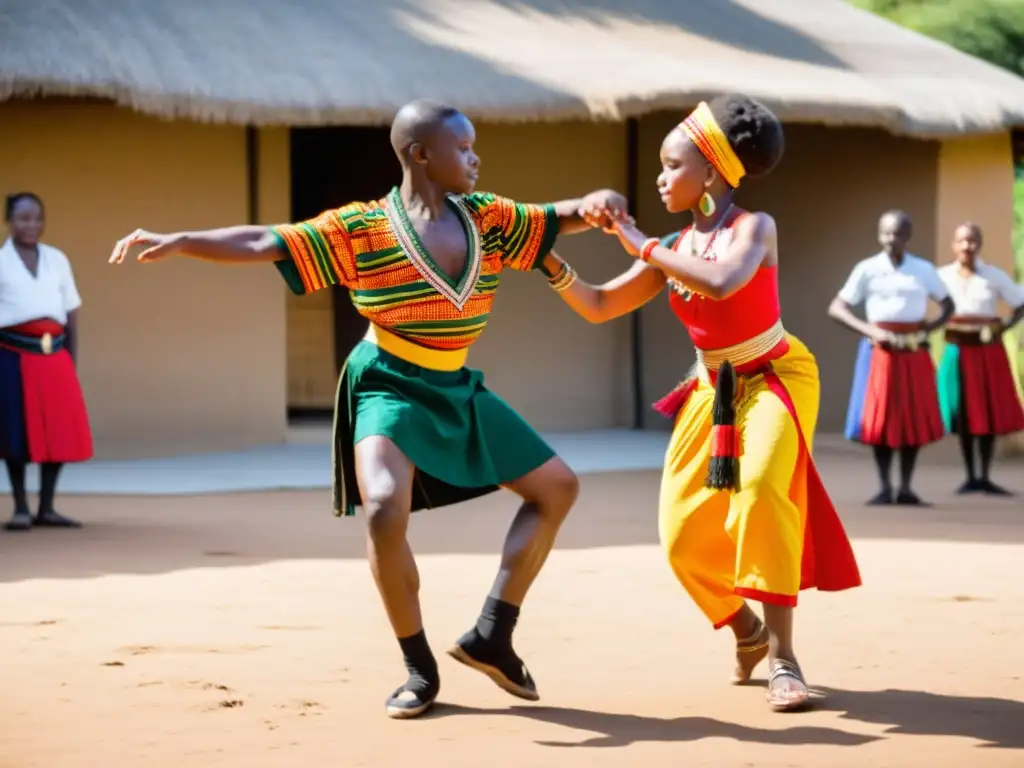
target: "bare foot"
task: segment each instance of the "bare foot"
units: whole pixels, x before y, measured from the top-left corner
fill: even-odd
[[[771,662],[766,700],[774,712],[789,712],[801,710],[806,706],[810,698],[810,694],[798,664],[794,661],[776,659]]]
[[[734,685],[741,685],[749,681],[755,668],[768,655],[769,647],[769,634],[766,626],[759,618],[754,630],[749,637],[737,641],[736,648],[736,666],[730,682]]]

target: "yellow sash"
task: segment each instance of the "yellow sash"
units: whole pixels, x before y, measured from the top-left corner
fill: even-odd
[[[468,355],[468,348],[456,350],[443,350],[427,348],[412,342],[371,323],[364,338],[364,340],[405,361],[423,368],[440,371],[456,371],[465,366]]]

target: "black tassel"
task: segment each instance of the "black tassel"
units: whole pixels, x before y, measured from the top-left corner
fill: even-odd
[[[724,362],[718,371],[712,413],[711,455],[708,474],[705,483],[706,487],[718,490],[738,490],[740,485],[739,462],[739,441],[735,426],[735,409],[734,405],[737,388],[737,380],[735,370],[729,362]]]

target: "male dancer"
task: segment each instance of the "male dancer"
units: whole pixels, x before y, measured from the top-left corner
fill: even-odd
[[[460,662],[484,673],[508,693],[529,700],[539,699],[536,684],[512,647],[512,635],[525,594],[537,575],[579,490],[576,476],[531,427],[484,384],[481,372],[465,367],[468,348],[484,330],[502,271],[538,269],[558,235],[588,230],[581,209],[624,210],[627,202],[616,192],[598,191],[584,198],[543,205],[525,205],[474,190],[480,167],[473,124],[456,109],[429,101],[416,101],[400,109],[391,128],[392,144],[404,171],[402,183],[381,200],[345,205],[302,223],[272,227],[246,226],[199,232],[157,234],[139,229],[118,242],[110,260],[120,264],[133,246],[145,246],[137,259],[147,263],[176,253],[213,262],[275,263],[293,291],[302,295],[337,283],[346,287],[359,313],[371,321],[367,335],[349,356],[339,384],[335,422],[335,512],[349,514],[361,503],[368,521],[368,558],[380,594],[403,653],[409,677],[387,700],[386,713],[393,718],[413,718],[430,709],[438,694],[441,677],[425,636],[418,597],[419,575],[406,536],[410,511],[456,503],[506,487],[524,500],[506,539],[500,569],[476,625],[448,652]]]

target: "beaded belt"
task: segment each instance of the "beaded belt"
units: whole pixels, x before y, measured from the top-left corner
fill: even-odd
[[[38,336],[17,333],[7,330],[0,329],[0,345],[22,352],[40,355],[49,355],[58,352],[64,348],[65,334],[54,336],[49,333]]]
[[[996,318],[977,318],[953,317],[944,328],[944,337],[947,342],[956,344],[973,346],[990,344],[998,340],[1002,330],[1000,321]]]
[[[724,362],[730,362],[734,368],[746,365],[763,357],[770,352],[785,339],[785,331],[780,318],[771,328],[754,337],[738,344],[723,348],[711,350],[696,349],[697,361],[710,371],[718,370]]]
[[[893,352],[914,352],[927,346],[929,339],[929,335],[925,328],[925,322],[878,322],[878,327],[893,334],[891,341],[877,343],[882,349]]]

